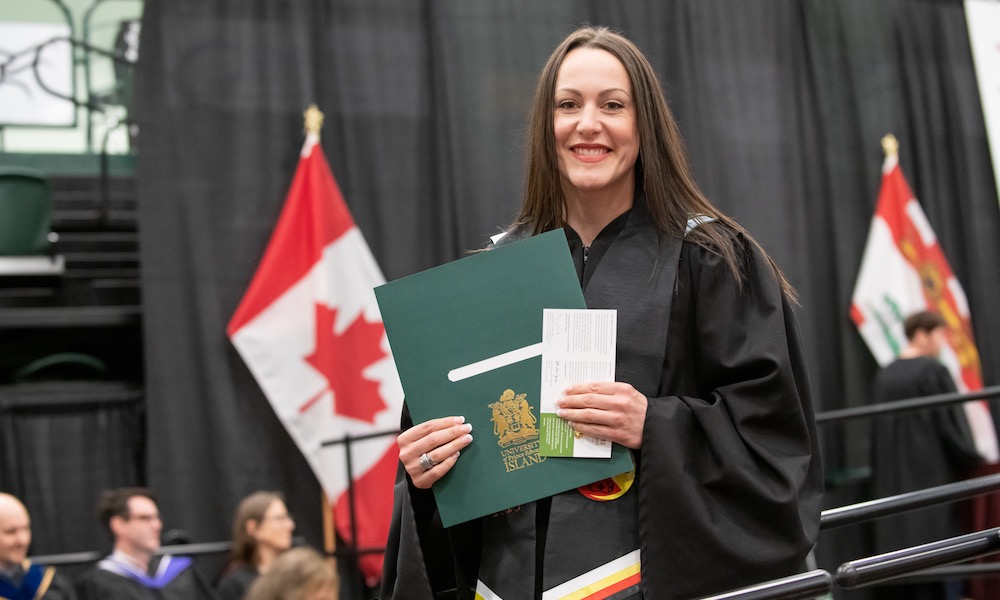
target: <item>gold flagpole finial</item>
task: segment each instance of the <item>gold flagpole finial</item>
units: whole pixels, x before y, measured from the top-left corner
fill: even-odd
[[[882,147],[886,158],[898,158],[898,153],[899,143],[892,133],[888,133],[881,140]]]
[[[318,108],[315,103],[311,103],[304,113],[304,130],[307,135],[313,134],[319,137],[323,122],[324,116],[322,112]]]

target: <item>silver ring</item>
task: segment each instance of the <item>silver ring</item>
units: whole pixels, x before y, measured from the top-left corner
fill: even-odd
[[[433,460],[427,453],[423,453],[419,459],[419,463],[421,467],[424,471],[427,471],[439,464],[438,462]]]

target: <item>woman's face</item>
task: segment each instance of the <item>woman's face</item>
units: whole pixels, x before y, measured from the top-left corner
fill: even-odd
[[[611,193],[631,190],[634,182],[634,172],[639,150],[639,143],[634,100],[631,93],[631,83],[624,66],[613,54],[601,49],[581,47],[573,50],[566,55],[557,75],[554,98],[554,129],[558,164],[564,189],[569,197],[574,192],[605,191]]]
[[[253,534],[257,544],[262,546],[266,545],[280,552],[289,549],[292,544],[292,534],[295,528],[294,521],[288,513],[285,503],[280,500],[275,500],[268,507]]]

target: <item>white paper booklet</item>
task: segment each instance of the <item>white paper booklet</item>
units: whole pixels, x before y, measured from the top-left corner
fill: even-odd
[[[566,421],[556,415],[555,401],[562,396],[564,388],[570,384],[615,380],[617,310],[544,309],[543,321],[539,433],[540,443],[539,454],[545,456],[599,458],[611,457],[611,443],[604,439],[588,436],[576,437]]]

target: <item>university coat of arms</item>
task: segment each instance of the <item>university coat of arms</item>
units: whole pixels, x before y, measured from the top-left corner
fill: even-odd
[[[498,445],[504,448],[530,440],[538,438],[538,431],[536,427],[537,419],[526,399],[526,393],[516,394],[513,390],[507,389],[502,394],[499,401],[488,405],[492,412],[491,420],[494,425],[494,433],[498,438]]]

